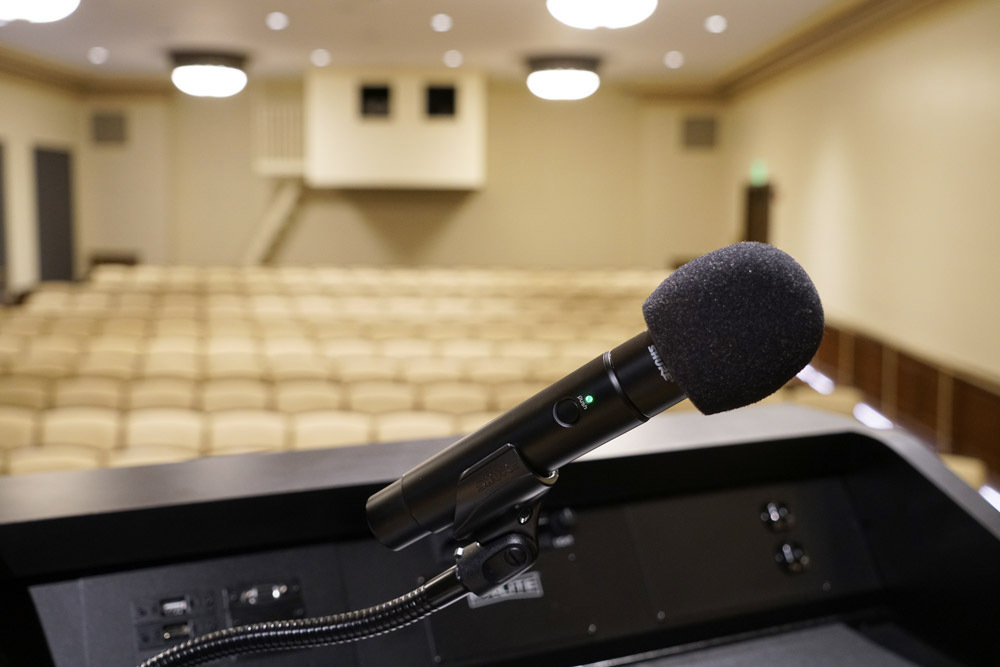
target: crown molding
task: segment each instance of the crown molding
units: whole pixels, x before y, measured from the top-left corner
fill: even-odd
[[[52,87],[61,91],[83,95],[90,94],[170,94],[173,89],[167,76],[151,77],[131,77],[96,75],[4,47],[0,47],[0,74],[27,81],[36,84]]]
[[[735,68],[717,83],[714,93],[721,99],[731,99],[836,49],[850,45],[860,39],[896,25],[902,20],[930,8],[947,4],[954,4],[956,0],[854,0],[842,4],[815,22]]]

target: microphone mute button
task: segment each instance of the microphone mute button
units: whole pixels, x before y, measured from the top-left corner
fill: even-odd
[[[578,399],[566,397],[557,401],[553,409],[553,414],[557,422],[564,427],[570,427],[579,421],[582,414],[582,410],[577,400]]]

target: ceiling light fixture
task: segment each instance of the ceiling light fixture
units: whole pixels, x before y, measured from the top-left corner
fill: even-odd
[[[310,60],[313,65],[317,67],[326,67],[332,63],[332,54],[328,50],[320,48],[312,51],[310,55]]]
[[[548,100],[579,100],[590,96],[599,88],[600,80],[597,70],[599,59],[592,57],[539,57],[528,59],[530,73],[527,78],[527,86],[535,96]]]
[[[464,61],[464,56],[459,50],[450,50],[445,52],[443,59],[445,65],[450,68],[456,68],[461,66]]]
[[[711,15],[705,21],[704,26],[707,31],[715,34],[719,34],[725,31],[728,26],[728,21],[723,15]]]
[[[177,88],[187,94],[200,97],[230,97],[242,91],[246,85],[248,79],[244,70],[246,59],[243,55],[228,53],[192,51],[174,51],[172,55],[174,66],[171,78]]]
[[[110,54],[109,50],[106,48],[97,46],[89,49],[87,58],[88,57],[89,62],[95,65],[100,65],[104,64],[108,61]]]
[[[572,27],[583,29],[592,29],[603,28],[616,29],[632,26],[642,22],[652,15],[658,4],[657,0],[547,0],[547,7],[551,15],[561,22]]]
[[[439,13],[432,16],[430,23],[431,28],[436,32],[447,32],[451,30],[453,26],[453,20],[451,16],[447,14]]]
[[[286,29],[290,24],[290,20],[287,14],[275,11],[277,12],[271,12],[266,15],[265,22],[266,26],[271,30],[278,31]]]
[[[72,14],[79,6],[81,0],[5,0],[0,3],[0,22],[11,22],[17,20],[22,20],[34,23],[47,23],[60,20]]]
[[[672,50],[667,53],[664,58],[664,65],[671,69],[678,69],[682,67],[685,61],[684,55],[681,51]]]

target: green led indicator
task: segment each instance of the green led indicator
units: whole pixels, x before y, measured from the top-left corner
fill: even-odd
[[[584,399],[587,404],[592,404],[594,401],[594,397],[591,395],[587,395]]]

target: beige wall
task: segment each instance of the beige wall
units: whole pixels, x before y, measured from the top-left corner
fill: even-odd
[[[410,191],[312,191],[307,194],[296,221],[276,260],[283,264],[311,262],[582,267],[664,267],[674,256],[708,251],[728,235],[718,232],[726,219],[719,188],[724,162],[722,151],[685,151],[679,147],[679,125],[683,107],[675,103],[647,100],[609,86],[587,101],[562,104],[537,100],[520,84],[493,82],[488,91],[487,184],[482,190],[467,193]]]
[[[38,280],[37,202],[34,175],[34,152],[36,148],[51,148],[76,152],[79,134],[80,100],[77,95],[48,86],[34,84],[19,78],[0,76],[0,142],[4,149],[4,188],[6,204],[7,277],[9,289],[26,290]],[[74,184],[76,191],[80,191],[80,181],[77,177]],[[78,213],[76,219],[78,228],[80,224]]]
[[[798,258],[815,278],[831,320],[871,333],[941,363],[1000,379],[1000,301],[993,292],[1000,284],[1000,74],[1000,2],[950,2],[758,89],[736,101],[728,114],[732,169],[726,189],[731,214],[738,217],[740,192],[752,159],[763,159],[769,165],[776,191],[772,240]]]
[[[238,263],[262,215],[273,185],[269,180],[254,174],[252,170],[252,89],[229,99],[194,98],[180,93],[174,93],[171,101],[172,119],[172,261],[197,265]]]
[[[77,199],[80,212],[79,238],[81,258],[86,262],[93,253],[120,252],[134,254],[143,262],[163,263],[172,259],[170,232],[173,206],[172,187],[172,109],[170,97],[165,95],[119,96],[90,96],[83,106],[80,131],[83,149],[80,153],[78,176],[81,186]],[[121,113],[125,117],[126,141],[122,144],[95,144],[91,139],[92,114],[99,112]]]

